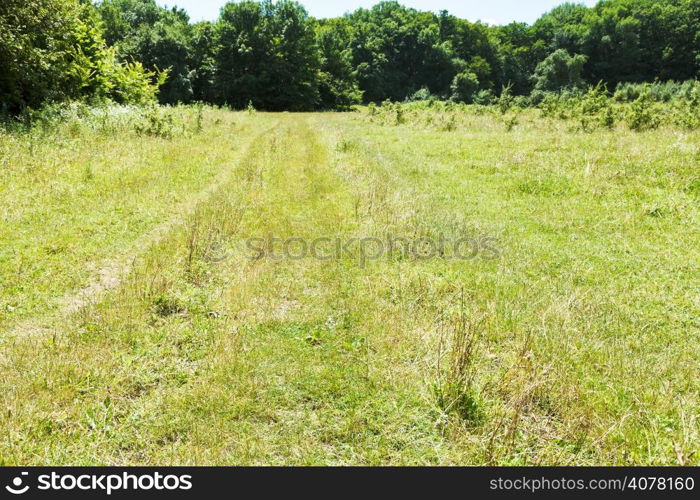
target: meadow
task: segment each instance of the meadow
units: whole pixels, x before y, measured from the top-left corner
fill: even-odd
[[[600,102],[593,89],[575,108],[555,101],[523,110],[505,96],[489,107],[425,102],[364,107],[349,113],[268,113],[201,106],[92,108],[82,104],[47,112],[31,126],[0,127],[0,428],[0,465],[698,465],[700,434],[700,350],[700,220],[700,132],[695,111],[650,112],[653,106]],[[476,241],[472,252],[456,259],[435,242]],[[373,246],[389,237],[409,245],[380,255]],[[321,242],[326,255],[298,251],[311,242]]]

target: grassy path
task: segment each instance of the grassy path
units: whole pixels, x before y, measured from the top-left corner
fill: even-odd
[[[183,224],[157,245],[135,266],[129,279],[97,305],[79,312],[61,335],[46,339],[23,339],[14,344],[2,366],[3,404],[9,411],[2,417],[8,436],[1,451],[5,463],[368,463],[435,461],[437,432],[431,418],[431,405],[404,375],[380,365],[407,354],[395,348],[395,334],[382,335],[382,317],[371,312],[373,297],[363,301],[362,293],[375,287],[369,281],[373,272],[358,266],[354,256],[330,262],[312,259],[249,260],[241,243],[245,238],[271,234],[281,238],[349,237],[359,230],[355,190],[371,189],[369,183],[342,177],[330,150],[310,127],[306,117],[294,117],[258,140],[224,185]],[[223,253],[222,242],[233,250],[230,258],[213,265],[208,255],[212,247]],[[30,402],[22,396],[28,392],[35,394]]]
[[[627,245],[644,254],[651,238],[669,238],[673,220],[660,220],[646,232],[632,232],[630,226],[650,223],[629,218],[636,200],[601,171],[600,178],[582,180],[564,166],[556,175],[544,169],[526,184],[522,155],[547,155],[553,141],[545,132],[504,135],[500,129],[479,127],[474,136],[379,126],[356,116],[287,114],[274,116],[259,114],[254,118],[266,124],[220,182],[134,260],[127,276],[97,302],[86,304],[57,326],[54,336],[19,337],[5,342],[0,364],[0,425],[7,431],[0,443],[0,464],[483,464],[689,463],[698,426],[691,416],[697,404],[692,369],[695,354],[664,334],[661,326],[687,327],[686,336],[696,334],[690,314],[694,300],[683,279],[668,285],[678,309],[667,314],[656,301],[649,275],[661,280],[674,266],[668,261],[634,278],[644,285],[621,309],[613,306],[635,259],[621,250],[615,236],[590,223],[591,212],[609,214],[601,224],[619,224],[628,232]],[[364,261],[358,247],[361,238],[385,238],[387,234],[408,239],[497,235],[500,259],[422,259],[406,251]],[[577,151],[597,152],[596,138],[571,135],[555,146],[575,166]],[[337,252],[335,243],[355,242],[329,258],[312,258],[311,242],[324,255]],[[562,244],[587,229],[585,244],[573,247]],[[612,192],[584,206],[589,190]],[[616,276],[602,278],[595,269],[616,269]],[[684,155],[658,155],[682,165]],[[674,372],[662,348],[673,351]]]
[[[245,150],[247,143],[271,124],[263,117],[253,119],[244,115],[209,110],[201,117],[207,133],[189,130],[192,111],[181,111],[182,127],[171,139],[136,134],[124,124],[116,130],[74,129],[70,124],[60,125],[52,133],[39,131],[3,138],[0,150],[0,339],[12,328],[18,333],[51,328],[55,314],[70,313],[87,300],[94,300],[101,290],[115,286],[122,271],[134,257],[168,231],[175,220],[224,179],[227,170]]]
[[[233,165],[239,160],[238,156],[245,155],[249,147],[259,136],[247,137],[247,142],[242,142],[237,150],[231,152],[225,165],[218,165],[219,171],[209,185],[198,192],[189,194],[185,200],[171,209],[167,220],[153,227],[147,227],[148,231],[140,235],[134,234],[134,241],[127,241],[124,250],[115,258],[98,263],[88,263],[86,267],[96,269],[92,271],[90,280],[78,290],[70,290],[64,295],[54,300],[52,304],[48,304],[48,310],[30,317],[2,333],[2,337],[7,338],[19,335],[60,334],[62,326],[70,316],[100,301],[105,294],[117,288],[129,273],[135,260],[148,249],[158,245],[174,228],[192,215],[197,207],[207,201],[221,186],[229,181]],[[73,269],[78,274],[82,269]]]

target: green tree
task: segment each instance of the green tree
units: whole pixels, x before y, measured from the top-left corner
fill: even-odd
[[[532,79],[535,83],[535,90],[540,91],[559,91],[565,89],[581,88],[585,83],[582,78],[583,68],[587,58],[583,55],[576,55],[572,56],[564,49],[559,49],[550,55],[538,65]]]
[[[539,18],[532,27],[536,39],[545,41],[550,51],[563,49],[570,53],[578,53],[582,52],[585,41],[589,35],[590,26],[591,10],[583,5],[567,2],[553,9]]]
[[[190,41],[192,28],[186,13],[180,9],[159,7],[154,0],[103,0],[98,6],[104,24],[107,41],[117,47],[119,56],[123,61],[140,61],[148,70],[157,71],[168,70],[169,77],[160,89],[159,98],[162,103],[191,102],[195,96],[191,79],[197,61],[193,61]]]
[[[442,18],[443,28],[438,17],[431,13],[420,12],[402,6],[397,2],[382,2],[369,9],[359,9],[348,17],[353,28],[350,44],[353,51],[353,62],[356,68],[361,89],[365,92],[365,101],[378,102],[386,99],[403,100],[419,89],[426,88],[435,95],[448,95],[451,81],[457,71],[453,60],[454,54],[451,41],[442,38],[449,19]]]
[[[154,76],[143,70],[140,64],[120,64],[116,59],[113,51],[106,46],[101,25],[92,5],[74,0],[4,0],[0,5],[0,102],[0,108],[7,112],[16,113],[27,107],[37,108],[46,102],[85,98],[113,98],[123,102],[143,101],[154,95],[158,81]]]
[[[266,0],[260,3],[249,1],[225,4],[217,25],[219,42],[216,58],[217,63],[216,86],[219,101],[243,109],[251,100],[257,108],[272,110],[311,110],[319,103],[319,80],[320,60],[313,27],[307,13],[300,4],[289,0],[276,1]]]
[[[348,45],[350,27],[346,19],[335,19],[319,23],[317,27],[317,44],[320,51],[320,67],[319,82],[320,104],[323,109],[343,109],[360,102],[362,98],[362,93],[359,88],[357,76],[352,64],[352,52]]]
[[[194,100],[201,102],[213,102],[216,98],[215,87],[216,67],[216,56],[218,41],[218,35],[215,24],[209,22],[199,22],[192,27],[190,44],[191,48],[191,68],[188,78],[191,84]]]
[[[474,23],[464,20],[457,20],[457,30],[451,42],[454,48],[454,54],[459,60],[467,62],[471,71],[476,74],[480,81],[481,88],[488,89],[501,86],[504,81],[504,70],[498,47],[497,29],[480,23]]]
[[[404,7],[396,1],[382,1],[370,9],[360,9],[339,19],[314,21],[298,3],[290,0],[234,1],[223,7],[219,21],[192,24],[183,9],[160,7],[156,0],[99,0],[96,11],[91,0],[0,0],[0,107],[13,113],[27,106],[38,107],[44,102],[89,97],[106,97],[123,101],[147,99],[160,83],[159,99],[163,103],[202,101],[228,104],[241,108],[252,102],[261,109],[297,110],[346,108],[364,98],[365,102],[400,101],[418,93],[469,102],[474,94],[490,97],[497,89],[508,88],[517,96],[605,82],[610,89],[621,83],[695,79],[700,75],[700,0],[603,0],[593,7],[564,2],[531,25],[520,23],[494,27],[457,18],[445,11],[435,14]]]
[[[590,23],[590,31],[586,45],[585,52],[589,58],[588,73],[588,81],[605,81],[613,86],[622,81],[642,81],[645,72],[641,60],[641,22],[620,4],[612,3],[598,10]]]
[[[524,23],[511,23],[511,24],[495,28],[501,69],[503,69],[501,87],[509,86],[515,94],[524,95],[531,92],[533,85],[531,77],[539,63],[550,53],[548,45],[544,40],[538,39],[533,28]]]
[[[452,91],[451,99],[456,102],[469,103],[473,102],[474,95],[479,88],[479,79],[475,73],[469,71],[465,71],[456,75],[453,80],[451,87],[451,93]]]

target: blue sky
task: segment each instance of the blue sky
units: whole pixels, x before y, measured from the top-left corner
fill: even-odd
[[[422,10],[430,10],[437,11],[445,9],[456,16],[474,21],[479,20],[493,24],[506,24],[512,21],[521,21],[532,23],[543,13],[564,2],[566,0],[400,0],[402,4]],[[360,7],[370,7],[380,0],[300,0],[312,16],[320,18],[339,16]],[[217,18],[220,7],[225,4],[227,0],[158,0],[159,4],[172,6],[176,5],[186,10],[193,21],[208,20],[213,20]],[[597,0],[583,0],[579,2],[589,5],[594,5]]]

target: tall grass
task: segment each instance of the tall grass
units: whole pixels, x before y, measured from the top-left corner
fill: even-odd
[[[334,464],[685,465],[698,463],[697,335],[696,277],[698,270],[697,160],[700,150],[699,132],[664,123],[640,132],[617,120],[611,128],[603,120],[611,98],[597,89],[576,101],[590,121],[548,116],[513,101],[501,106],[461,106],[436,102],[374,107],[360,113],[305,115],[230,112],[203,107],[136,110],[114,135],[88,117],[58,122],[53,128],[6,132],[0,144],[2,259],[0,385],[1,464]],[[491,237],[497,245],[496,259],[420,259],[404,253],[362,262],[351,252],[329,259],[247,258],[247,238],[355,239],[389,234],[409,238]],[[110,286],[64,311],[55,301],[91,287],[103,270],[116,277]],[[167,115],[173,118],[150,133],[135,128]],[[633,103],[612,103],[628,111]]]

